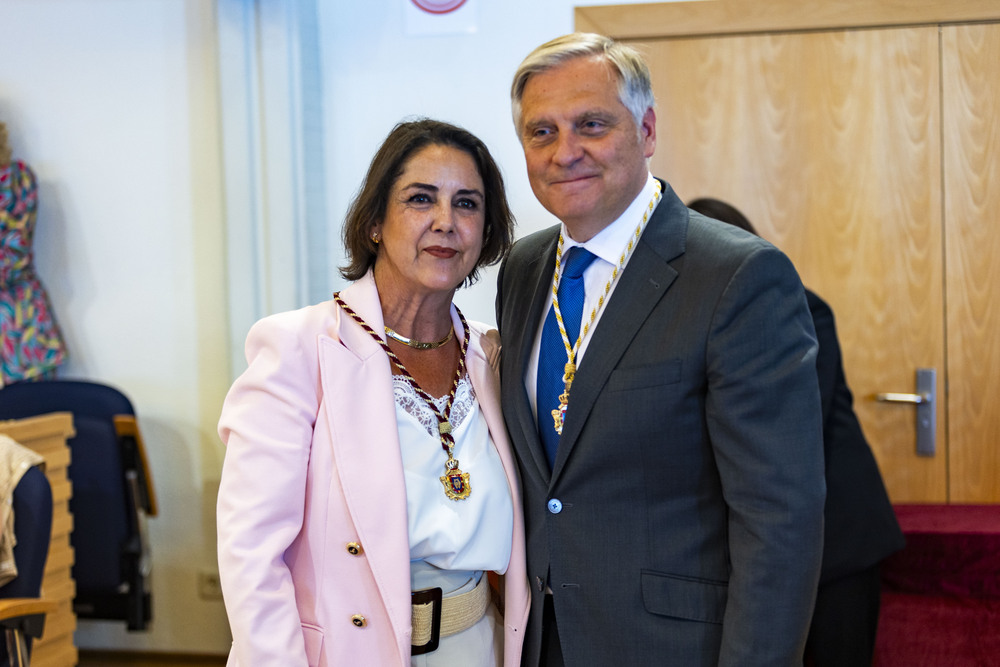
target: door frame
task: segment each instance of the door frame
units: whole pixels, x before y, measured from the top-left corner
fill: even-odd
[[[1000,3],[994,0],[914,0],[832,0],[805,3],[800,0],[692,0],[686,1],[623,5],[602,5],[575,7],[574,14],[576,30],[600,33],[616,39],[644,39],[770,32],[871,28],[962,23],[1000,20]]]

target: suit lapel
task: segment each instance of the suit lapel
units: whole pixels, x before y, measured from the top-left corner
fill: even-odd
[[[504,393],[513,399],[515,420],[508,419],[508,428],[521,430],[520,437],[510,437],[515,446],[524,443],[518,450],[523,461],[532,461],[540,477],[547,483],[550,476],[549,468],[538,433],[536,419],[525,389],[525,378],[538,323],[541,319],[547,293],[551,286],[559,228],[553,228],[540,243],[537,251],[527,251],[533,258],[525,267],[512,267],[524,275],[511,278],[509,282],[514,292],[505,296],[505,302],[519,311],[505,318],[509,330],[503,334],[505,341],[504,354],[512,355],[509,365],[505,363],[504,367],[509,371],[504,378]],[[509,329],[510,322],[520,320],[520,325],[512,337]],[[520,310],[525,304],[529,305],[526,310]]]
[[[668,263],[684,252],[688,216],[687,209],[667,184],[663,184],[663,197],[641,238],[609,301],[593,334],[587,352],[574,379],[565,423],[552,475],[554,481],[564,466],[601,391],[621,357],[630,345],[651,311],[663,297],[679,273]]]

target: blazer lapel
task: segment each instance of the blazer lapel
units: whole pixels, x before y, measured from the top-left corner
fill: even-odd
[[[483,413],[488,425],[510,485],[512,495],[516,501],[519,493],[517,468],[509,449],[502,411],[500,405],[500,385],[496,367],[491,365],[489,360],[499,353],[500,342],[496,331],[492,330],[481,336],[473,334],[466,360],[467,371],[477,396],[479,406]]]
[[[471,334],[469,347],[466,358],[466,369],[479,400],[480,406],[491,428],[503,423],[498,401],[499,393],[499,379],[489,360],[499,355],[499,348],[500,344],[495,330],[482,335],[473,330]],[[456,321],[455,326],[457,332],[460,323]]]
[[[574,378],[569,405],[552,476],[556,478],[567,460],[598,397],[607,380],[650,312],[662,298],[679,274],[668,262],[684,252],[688,215],[686,208],[669,186],[661,181],[664,194],[617,285],[593,334],[587,352]]]
[[[509,627],[522,628],[528,614],[529,597],[527,577],[524,570],[525,566],[524,524],[519,471],[508,436],[501,407],[498,367],[500,352],[500,339],[496,330],[492,330],[478,337],[474,331],[466,361],[469,376],[475,390],[479,406],[483,413],[505,472],[511,494],[514,516],[511,558],[506,571],[502,573],[507,575],[500,592],[504,613],[504,624]]]
[[[339,478],[351,515],[398,638],[410,636],[411,610],[408,605],[393,605],[394,600],[409,600],[410,581],[407,512],[402,459],[394,413],[395,409],[389,361],[379,344],[340,308],[339,326],[334,334],[340,341],[324,337],[320,342],[321,380],[323,385],[325,409],[333,431],[333,453]],[[383,322],[375,284],[369,274],[342,292],[342,299],[376,331],[382,330]],[[378,420],[369,415],[383,415]]]

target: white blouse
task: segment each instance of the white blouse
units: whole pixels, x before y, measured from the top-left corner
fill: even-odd
[[[457,501],[449,499],[439,478],[444,474],[447,457],[440,440],[437,418],[404,376],[393,375],[393,384],[406,487],[410,552],[411,560],[423,560],[437,568],[448,570],[506,572],[512,547],[513,511],[511,491],[487,424],[467,375],[459,381],[451,414],[455,442],[454,455],[462,471],[469,474],[470,497]],[[435,400],[439,410],[443,410],[447,397]]]

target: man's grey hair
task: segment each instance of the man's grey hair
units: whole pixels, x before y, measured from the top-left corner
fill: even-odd
[[[572,33],[554,39],[536,48],[522,62],[515,73],[511,89],[512,114],[515,127],[520,138],[522,115],[521,102],[526,84],[531,76],[553,68],[575,58],[601,56],[617,74],[619,99],[632,115],[638,129],[647,110],[656,106],[648,67],[640,53],[634,49],[603,35],[591,33]]]

